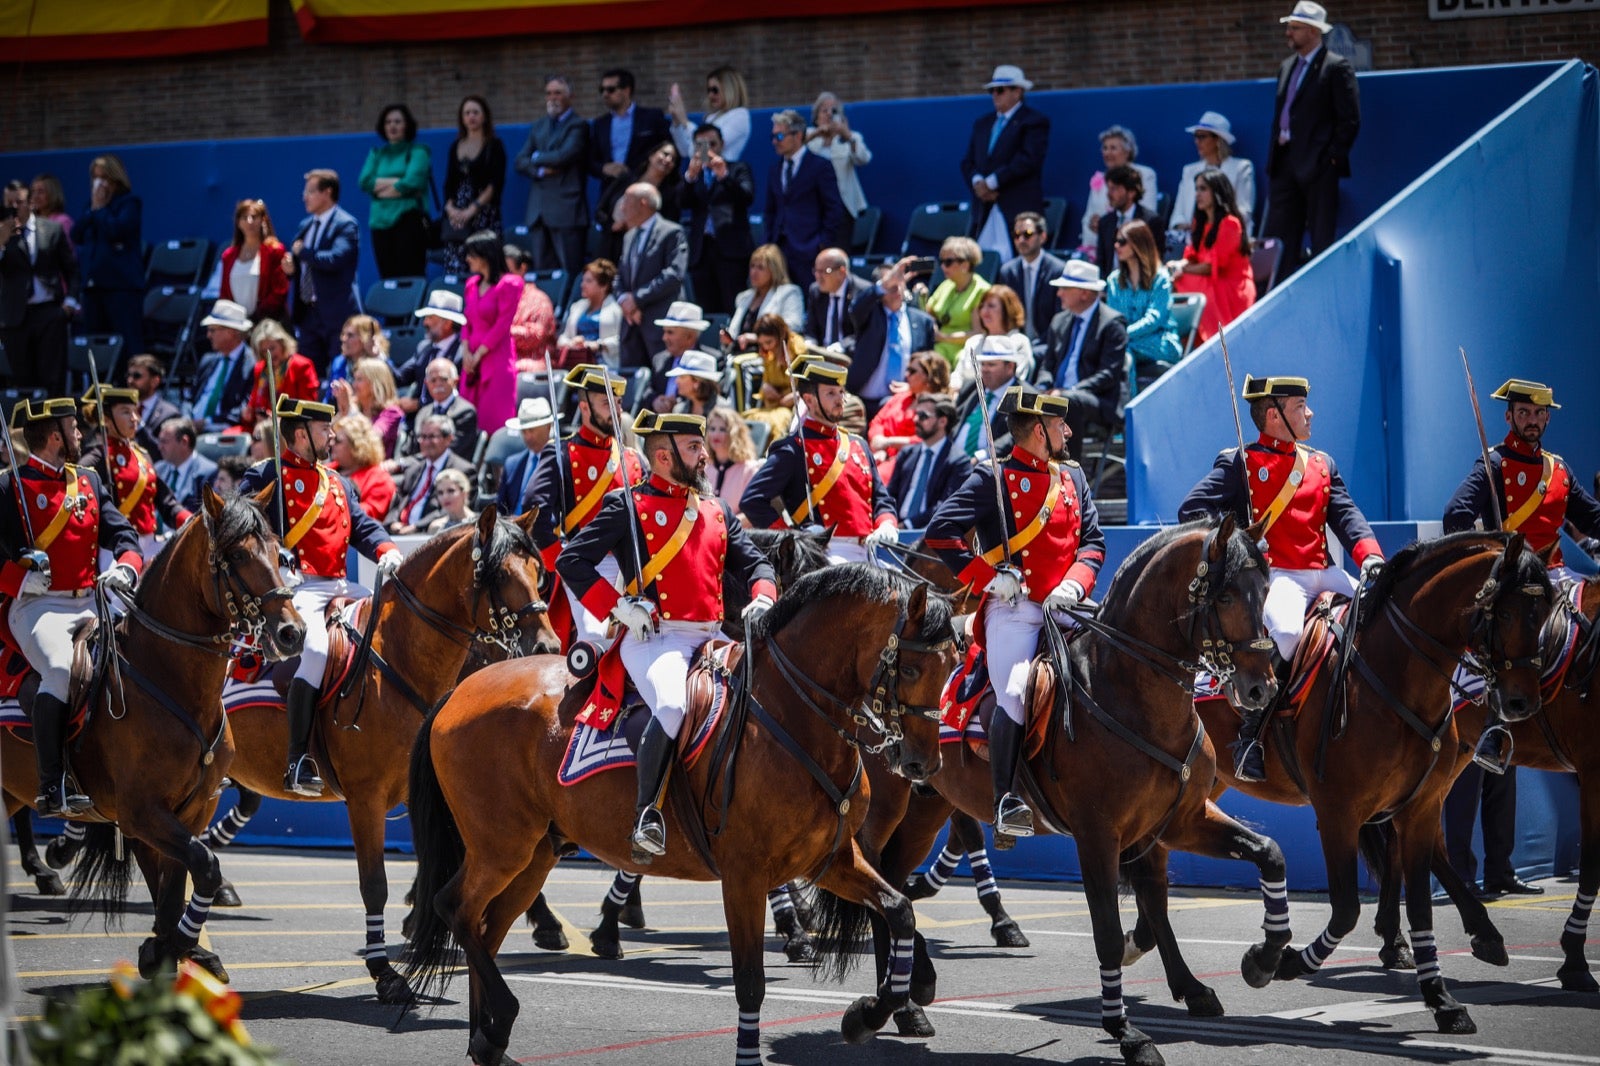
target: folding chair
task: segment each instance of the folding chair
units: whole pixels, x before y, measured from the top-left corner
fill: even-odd
[[[936,202],[919,204],[912,210],[906,234],[901,247],[901,254],[937,252],[944,240],[952,236],[964,236],[969,234],[972,222],[972,214],[969,202]]]
[[[1276,238],[1267,238],[1257,242],[1251,252],[1251,264],[1257,287],[1258,298],[1272,288],[1275,283],[1283,251],[1282,242]]]
[[[414,323],[414,311],[421,307],[424,301],[428,283],[424,277],[398,277],[380,280],[370,287],[363,302],[365,312],[388,325],[402,325]]]
[[[163,356],[166,364],[174,369],[191,348],[200,299],[197,285],[190,285],[181,287],[168,285],[151,290],[146,294],[143,311],[145,345],[151,353]]]
[[[855,218],[850,246],[847,250],[851,255],[868,256],[872,255],[882,221],[882,210],[874,206],[868,206]]]
[[[1179,293],[1174,295],[1171,310],[1171,316],[1180,340],[1180,359],[1187,356],[1192,349],[1206,301],[1205,295],[1200,293]]]
[[[96,334],[72,337],[70,341],[68,353],[68,369],[78,386],[86,389],[91,379],[90,370],[91,360],[101,382],[108,384],[121,384],[112,380],[112,375],[119,362],[124,345],[121,334]]]
[[[1069,204],[1065,198],[1055,197],[1045,197],[1043,213],[1051,249],[1058,250],[1065,246],[1061,243],[1065,236],[1064,231],[1067,223]]]
[[[164,285],[183,286],[199,286],[204,282],[210,262],[212,246],[207,238],[187,238],[157,242],[152,246],[146,272],[146,289]]]

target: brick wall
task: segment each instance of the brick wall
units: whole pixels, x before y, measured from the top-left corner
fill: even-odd
[[[704,72],[728,62],[745,71],[756,105],[807,104],[824,88],[848,100],[973,93],[998,61],[1019,62],[1040,89],[1242,79],[1270,74],[1286,52],[1276,17],[1292,8],[1290,0],[1073,0],[1030,6],[979,6],[966,10],[814,20],[774,20],[709,27],[429,44],[308,46],[299,37],[287,0],[272,0],[271,44],[264,50],[162,60],[11,66],[4,81],[12,90],[0,115],[0,151],[365,130],[388,101],[407,101],[424,126],[449,125],[460,97],[472,91],[486,95],[503,121],[528,121],[542,105],[540,80],[545,72],[566,71],[577,82],[579,113],[595,114],[598,73],[609,65],[627,65],[638,76],[640,100],[660,106],[672,81],[680,82],[692,107],[699,103]],[[1425,0],[1331,0],[1332,16],[1371,42],[1377,70],[1600,56],[1600,12],[1429,22]]]

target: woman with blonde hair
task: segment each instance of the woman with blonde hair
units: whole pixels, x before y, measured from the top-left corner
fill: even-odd
[[[720,402],[707,417],[706,443],[711,454],[706,473],[716,495],[729,503],[740,517],[739,502],[748,483],[763,462],[756,452],[748,427],[736,409]]]
[[[30,187],[31,208],[34,215],[60,224],[70,243],[73,219],[67,212],[64,189],[59,178],[52,173],[40,173],[33,178]]]
[[[372,423],[362,413],[350,412],[339,416],[333,421],[332,457],[334,466],[352,481],[358,491],[362,510],[377,521],[384,522],[396,492],[396,486],[391,476],[383,467],[384,446]]]
[[[972,330],[951,372],[948,389],[933,389],[958,393],[963,386],[974,379],[974,354],[988,336],[1022,333],[1025,327],[1026,313],[1020,296],[1007,285],[995,284],[986,291],[979,302]],[[1031,380],[1034,363],[1030,345],[1025,361],[1018,363],[1017,378],[1023,381]]]
[[[442,513],[427,526],[426,533],[433,534],[471,522],[478,516],[470,507],[472,487],[466,475],[459,470],[447,469],[440,472],[433,488],[433,495],[439,504]]]
[[[289,277],[284,265],[287,249],[277,238],[264,200],[246,198],[238,201],[235,209],[232,243],[222,251],[220,297],[241,304],[250,316],[258,320],[268,317],[287,322],[288,311]]]
[[[735,301],[735,308],[722,343],[733,343],[735,352],[755,351],[757,346],[755,325],[767,315],[777,315],[785,321],[792,332],[799,333],[804,325],[804,296],[799,287],[791,282],[782,250],[775,243],[757,246],[751,253],[749,269],[750,288],[739,293]]]
[[[706,112],[701,122],[718,126],[724,145],[723,158],[730,161],[738,160],[748,142],[751,127],[748,106],[748,91],[742,74],[732,66],[723,65],[706,76]],[[693,135],[696,124],[690,121],[680,87],[675,83],[670,86],[668,113],[671,123],[671,134],[681,157],[688,158],[693,152]]]
[[[949,237],[940,245],[939,262],[945,276],[927,300],[923,309],[935,319],[937,325],[935,349],[953,365],[973,328],[974,314],[983,295],[991,284],[976,272],[982,261],[982,252],[977,242],[970,237]]]
[[[797,397],[790,380],[788,371],[791,361],[806,351],[805,338],[791,330],[786,321],[777,314],[766,314],[756,323],[754,335],[762,366],[762,381],[759,405],[744,412],[744,418],[767,423],[771,429],[770,440],[785,435],[793,418]]]
[[[340,413],[359,413],[369,420],[382,445],[384,458],[393,458],[397,449],[401,428],[405,421],[405,412],[398,402],[398,391],[390,365],[380,359],[364,357],[357,360],[351,370],[349,379],[332,383],[332,398]]]
[[[252,426],[259,421],[270,421],[270,412],[274,401],[271,392],[274,382],[277,395],[312,401],[319,399],[320,391],[315,366],[309,358],[298,353],[296,340],[282,324],[273,319],[266,319],[256,324],[251,334],[250,346],[259,358],[255,368],[255,380],[242,425]],[[268,374],[269,358],[274,369]]]

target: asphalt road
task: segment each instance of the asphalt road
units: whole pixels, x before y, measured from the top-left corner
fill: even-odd
[[[1511,964],[1501,970],[1472,959],[1454,913],[1437,920],[1444,973],[1480,1028],[1477,1036],[1439,1036],[1416,994],[1414,976],[1380,969],[1367,907],[1362,924],[1313,980],[1253,990],[1237,974],[1242,950],[1259,937],[1260,903],[1254,892],[1175,891],[1172,919],[1193,970],[1220,995],[1227,1017],[1195,1020],[1172,1002],[1154,956],[1128,969],[1124,987],[1131,1018],[1157,1040],[1169,1064],[1423,1061],[1548,1066],[1600,1066],[1600,998],[1562,992],[1553,977],[1561,958],[1556,941],[1575,892],[1573,881],[1544,881],[1546,895],[1495,902],[1490,909],[1510,948]],[[854,998],[871,990],[870,960],[841,986],[814,981],[808,968],[787,963],[770,937],[762,1041],[765,1060],[774,1064],[973,1066],[1015,1059],[1032,1062],[1121,1062],[1117,1049],[1098,1028],[1099,985],[1084,900],[1078,886],[1003,882],[1005,904],[1033,941],[1028,949],[996,949],[968,881],[957,877],[939,898],[919,904],[919,926],[929,938],[940,973],[939,999],[927,1012],[938,1032],[931,1040],[881,1036],[861,1047],[841,1043],[839,1015]],[[736,1013],[716,885],[645,882],[646,931],[624,931],[625,961],[607,962],[588,953],[586,937],[610,872],[588,863],[563,863],[548,892],[577,952],[555,953],[534,949],[525,929],[514,930],[499,959],[522,1005],[509,1052],[520,1062],[604,1063],[619,1066],[732,1062]],[[244,1018],[253,1037],[298,1064],[462,1063],[466,1049],[465,979],[456,979],[438,1005],[404,1015],[376,1003],[357,951],[364,937],[353,859],[347,852],[243,849],[224,853],[224,866],[246,902],[243,909],[213,911],[207,934],[245,999]],[[136,905],[122,933],[106,934],[98,920],[68,922],[63,901],[14,894],[6,921],[22,989],[19,1014],[38,1014],[41,998],[102,981],[116,961],[133,957],[147,927],[148,905],[136,887]],[[1318,934],[1328,913],[1320,898],[1295,896],[1290,907],[1297,946]],[[391,886],[410,883],[410,860],[391,856]],[[400,888],[389,908],[389,937],[399,942]],[[7,876],[15,887],[21,874],[13,856]]]

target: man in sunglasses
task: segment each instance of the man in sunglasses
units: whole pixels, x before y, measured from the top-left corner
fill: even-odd
[[[993,102],[993,112],[976,120],[961,167],[962,176],[979,202],[974,222],[980,246],[1005,254],[1007,233],[1021,211],[1040,211],[1044,202],[1041,174],[1049,139],[1050,122],[1046,116],[1025,104],[1022,98],[1032,85],[1018,66],[1003,64],[996,68],[987,86]],[[992,218],[998,209],[999,219]]]
[[[832,162],[805,150],[806,120],[795,110],[785,110],[773,115],[771,141],[778,159],[769,170],[765,208],[765,223],[769,241],[777,245],[784,254],[791,281],[805,289],[814,281],[813,266],[816,257],[837,233],[846,216]]]
[[[1008,286],[1022,299],[1024,306],[1024,329],[1032,345],[1036,361],[1044,353],[1048,340],[1050,324],[1059,307],[1055,291],[1050,282],[1060,275],[1065,265],[1063,260],[1045,250],[1050,235],[1043,215],[1035,211],[1023,211],[1012,221],[1011,236],[1017,255],[1001,264],[997,277],[998,283]]]
[[[636,105],[634,101],[635,78],[629,70],[619,68],[606,71],[600,78],[599,95],[606,112],[593,119],[589,147],[588,173],[600,182],[602,191],[612,182],[632,172],[646,157],[652,149],[671,137],[669,122],[663,110]]]

